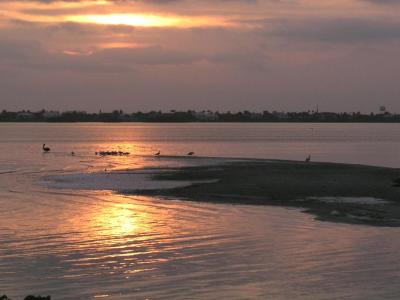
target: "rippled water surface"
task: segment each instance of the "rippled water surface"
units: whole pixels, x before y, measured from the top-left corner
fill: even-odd
[[[166,155],[181,155],[193,150],[200,156],[302,159],[310,153],[314,160],[359,163],[397,167],[400,160],[400,126],[396,124],[67,124],[0,124],[0,294],[6,293],[15,300],[31,293],[52,295],[54,299],[91,299],[95,298],[118,299],[400,299],[400,253],[400,230],[396,228],[381,228],[320,222],[298,210],[274,207],[196,203],[147,197],[126,196],[106,190],[85,190],[53,189],[44,184],[43,178],[48,176],[129,169],[156,166],[179,166],[204,162],[203,160],[168,157],[155,158],[151,155],[159,150]],[[97,157],[93,152],[113,149],[132,152],[129,157]],[[41,146],[45,141],[52,149],[51,153],[42,154]],[[212,158],[206,163],[216,163]]]

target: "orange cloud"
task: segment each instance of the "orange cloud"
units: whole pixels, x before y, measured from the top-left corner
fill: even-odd
[[[174,15],[176,16],[167,15],[169,16],[148,14],[104,14],[102,15],[81,15],[65,16],[64,19],[71,22],[95,24],[110,25],[121,25],[139,27],[173,27],[182,28],[205,27],[211,27],[228,26],[233,25],[221,17],[191,16],[192,17]]]

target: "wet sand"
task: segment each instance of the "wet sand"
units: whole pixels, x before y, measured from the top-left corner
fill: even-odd
[[[400,170],[392,168],[330,163],[266,160],[244,160],[236,162],[229,162],[216,166],[196,166],[170,169],[153,175],[153,179],[160,180],[196,181],[207,180],[207,182],[199,183],[177,188],[140,191],[135,191],[134,194],[152,195],[198,201],[260,205],[274,205],[303,208],[307,212],[311,213],[321,220],[382,226],[400,226],[400,187],[394,186],[394,180],[400,176]]]

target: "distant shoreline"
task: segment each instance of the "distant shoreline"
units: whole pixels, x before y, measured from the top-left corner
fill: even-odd
[[[0,119],[0,123],[26,123],[49,124],[63,124],[86,123],[100,123],[107,124],[130,123],[134,124],[137,123],[161,123],[169,124],[167,123],[188,124],[198,124],[205,123],[209,124],[228,123],[252,123],[256,124],[269,123],[290,123],[309,123],[332,124],[338,124],[342,123],[347,124],[396,124],[400,123],[400,120],[396,121],[391,120],[379,121],[320,121],[316,120],[304,121],[295,120],[273,121],[34,121],[30,120],[2,121]]]
[[[263,123],[400,123],[400,114],[391,113],[387,112],[363,114],[359,112],[342,112],[338,113],[332,112],[304,111],[306,112],[288,112],[268,111],[258,112],[242,111],[238,112],[198,111],[189,110],[187,111],[177,111],[173,110],[168,112],[157,111],[128,113],[121,110],[116,110],[112,112],[108,112],[88,113],[84,111],[68,111],[64,112],[43,110],[35,112],[27,111],[21,111],[11,112],[3,110],[0,114],[0,122],[38,122],[61,123],[88,122],[100,122],[109,123],[132,122],[159,123]]]
[[[31,123],[54,124],[62,124],[85,123],[93,123],[114,124],[123,123],[127,124],[132,123],[132,124],[137,123],[185,123],[183,124],[194,123],[192,124],[201,123],[213,124],[224,123],[252,123],[256,124],[269,123],[306,123],[337,124],[341,123],[348,124],[395,124],[400,123],[400,120],[392,121],[393,120],[377,121],[320,121],[316,120],[304,121],[293,120],[277,121],[31,121],[26,120],[12,121],[1,121],[0,119],[0,123]]]

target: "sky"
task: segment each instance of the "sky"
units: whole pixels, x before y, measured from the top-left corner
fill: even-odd
[[[376,112],[382,104],[391,112],[400,112],[400,0],[184,0],[0,0],[0,109],[14,110],[27,109],[106,111],[117,109],[129,111],[206,109],[224,111],[250,110],[255,111],[270,110],[301,111],[318,108],[322,111],[349,111]]]

